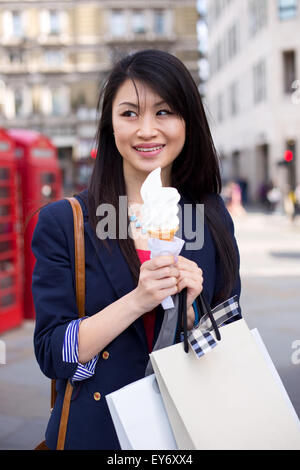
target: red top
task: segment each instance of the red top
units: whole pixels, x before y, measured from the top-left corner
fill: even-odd
[[[148,347],[149,352],[151,352],[153,347],[154,331],[156,315],[156,309],[151,310],[153,311],[148,312],[143,315],[144,327],[146,332]],[[137,249],[137,252],[140,260],[142,264],[146,261],[150,259],[150,250],[143,250]]]

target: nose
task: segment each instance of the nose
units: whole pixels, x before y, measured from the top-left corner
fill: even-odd
[[[158,135],[158,131],[155,120],[151,115],[145,115],[140,117],[139,122],[139,127],[137,132],[137,136],[144,139],[150,139]]]

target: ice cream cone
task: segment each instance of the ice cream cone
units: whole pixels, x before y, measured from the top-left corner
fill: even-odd
[[[148,232],[151,238],[156,238],[167,241],[173,241],[174,236],[177,231],[178,231],[179,227],[174,228],[176,229],[166,230],[149,230]]]

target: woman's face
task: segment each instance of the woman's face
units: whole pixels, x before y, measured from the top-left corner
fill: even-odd
[[[141,82],[135,82],[139,98],[139,104],[136,90],[132,81],[128,79],[120,87],[113,102],[112,113],[112,120],[116,146],[123,158],[124,177],[143,179],[152,171],[158,167],[162,167],[162,173],[170,172],[173,162],[180,153],[185,143],[185,122],[181,117],[173,113],[168,104],[150,88]]]

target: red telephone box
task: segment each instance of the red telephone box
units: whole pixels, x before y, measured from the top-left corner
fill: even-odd
[[[22,221],[24,241],[24,318],[35,318],[34,306],[31,289],[32,275],[35,259],[31,249],[31,244],[33,232],[38,218],[36,211],[46,204],[62,198],[62,173],[58,162],[57,149],[53,144],[49,138],[35,131],[20,129],[14,129],[8,131],[9,136],[14,140],[15,146],[15,155],[22,197]]]
[[[21,324],[23,319],[22,270],[22,250],[20,234],[20,214],[17,189],[17,176],[15,158],[15,148],[14,143],[5,130],[0,129],[0,333],[17,326]]]

